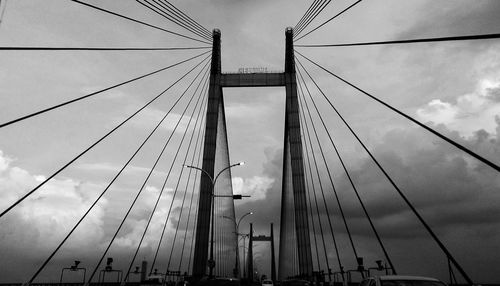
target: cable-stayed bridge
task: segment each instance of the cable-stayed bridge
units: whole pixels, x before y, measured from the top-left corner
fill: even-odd
[[[268,72],[261,69],[246,69],[236,73],[225,73],[223,66],[223,31],[208,29],[167,0],[137,0],[138,6],[160,16],[185,31],[178,32],[128,16],[89,2],[71,0],[74,5],[86,9],[190,41],[196,45],[181,47],[104,47],[26,46],[1,46],[2,52],[108,52],[145,51],[196,52],[196,54],[163,67],[82,95],[50,105],[45,104],[35,111],[7,120],[0,124],[0,130],[13,130],[39,118],[81,104],[112,90],[150,78],[174,69],[185,68],[164,78],[168,85],[124,116],[73,157],[67,158],[46,177],[41,177],[28,189],[17,188],[3,205],[0,220],[10,220],[14,212],[32,199],[40,199],[40,193],[69,169],[115,135],[153,104],[167,96],[171,97],[167,111],[156,118],[148,133],[136,137],[135,146],[105,184],[92,196],[70,228],[60,230],[62,237],[48,253],[39,258],[26,281],[12,281],[31,284],[64,282],[68,279],[85,283],[136,283],[150,276],[175,281],[223,277],[241,278],[251,281],[259,278],[254,276],[253,242],[271,242],[271,279],[277,281],[296,278],[312,281],[347,283],[364,278],[374,273],[409,274],[407,269],[401,270],[375,219],[343,150],[339,146],[334,129],[329,121],[334,116],[346,128],[353,143],[378,171],[379,175],[421,227],[440,253],[451,283],[473,284],[477,281],[462,264],[409,195],[401,182],[362,138],[337,105],[327,86],[321,86],[313,71],[340,83],[426,132],[432,139],[456,149],[468,162],[497,176],[500,168],[496,159],[481,155],[468,145],[433,126],[422,121],[335,72],[308,54],[311,50],[358,46],[413,45],[424,43],[481,42],[500,38],[498,33],[474,34],[364,42],[305,44],[297,43],[336,19],[359,7],[362,0],[355,1],[316,26],[310,26],[332,1],[314,0],[295,26],[284,29],[284,72]],[[241,232],[234,201],[253,194],[238,194],[233,192],[232,171],[241,164],[230,161],[224,91],[231,88],[250,88],[255,87],[282,87],[285,91],[285,108],[279,111],[284,115],[279,228],[271,228],[268,236]],[[108,240],[98,247],[95,262],[63,267],[54,264],[54,260],[66,250],[66,244],[77,236],[79,229],[95,217],[98,208],[131,166],[132,162],[143,153],[148,153],[151,160],[145,173],[113,227],[106,228]],[[336,172],[341,172],[345,186],[352,193],[374,242],[370,251],[357,238]],[[134,240],[126,241],[119,236],[134,218],[137,207],[146,213]],[[111,257],[114,249],[130,245],[133,251],[120,257],[127,262],[118,267]],[[154,179],[158,185],[146,208],[139,205],[142,197],[149,193]],[[367,261],[365,252],[377,253],[379,260],[377,264]],[[158,134],[169,121],[166,138],[157,139]],[[162,142],[156,151],[149,144],[153,137]],[[144,252],[145,244],[153,245],[150,257]],[[240,236],[247,242],[240,252]],[[54,277],[53,281],[42,281],[41,277]],[[276,218],[270,218],[268,223],[277,222]]]

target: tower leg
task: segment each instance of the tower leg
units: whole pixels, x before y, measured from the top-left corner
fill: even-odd
[[[299,275],[306,277],[311,277],[312,273],[312,259],[308,220],[308,211],[306,197],[306,191],[303,166],[302,147],[300,127],[299,112],[294,54],[293,43],[293,30],[287,27],[286,34],[285,65],[286,110],[285,133],[288,141],[292,179],[292,188],[293,188],[295,228],[298,254],[299,268]]]
[[[203,159],[203,164],[202,168],[213,177],[214,173],[215,160],[219,114],[220,103],[222,96],[222,89],[220,85],[221,62],[220,59],[220,31],[214,29],[213,36],[212,63],[211,67],[208,104],[206,116],[206,123]],[[196,237],[193,261],[193,276],[200,278],[207,273],[208,252],[211,215],[212,195],[212,183],[210,178],[205,175],[201,175],[200,190],[200,195],[198,209],[198,216],[196,228]]]
[[[273,223],[271,223],[270,238],[271,236],[271,277],[272,281],[276,281],[276,273],[275,256],[274,237],[273,227]]]
[[[248,272],[247,270],[248,275],[248,279],[249,283],[252,283],[253,281],[254,272],[253,267],[253,225],[254,224],[250,223],[249,241],[248,252],[248,258],[247,256],[248,261],[247,266],[248,264]]]

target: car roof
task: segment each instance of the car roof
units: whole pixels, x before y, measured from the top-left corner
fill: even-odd
[[[427,277],[418,276],[400,275],[389,275],[385,276],[379,276],[380,280],[413,280],[432,281],[439,281],[438,279]]]

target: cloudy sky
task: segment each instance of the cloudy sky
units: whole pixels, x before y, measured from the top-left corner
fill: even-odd
[[[500,199],[498,174],[379,105],[301,59],[307,69],[473,279],[477,282],[498,282],[495,271],[500,261]],[[364,89],[500,165],[500,43],[496,40],[466,42],[339,48],[296,48],[300,52]],[[193,73],[112,135],[0,220],[0,282],[22,282],[29,278],[101,192],[194,77]],[[4,209],[130,115],[200,61],[201,57],[185,64],[43,115],[0,129],[0,209]],[[182,51],[87,52],[79,51],[1,51],[0,56],[0,119],[2,123],[49,106],[99,90],[200,54],[201,50]],[[278,234],[283,134],[284,89],[278,88],[224,89],[231,161],[246,161],[246,165],[233,170],[234,193],[251,194],[252,198],[236,203],[236,217],[251,211],[255,212],[244,222],[255,222],[256,234],[268,234],[269,223],[274,222]],[[498,1],[365,0],[350,11],[296,44],[324,44],[494,33],[498,32],[500,5]],[[66,0],[2,0],[6,10],[0,26],[0,46],[129,47],[196,47],[205,45],[130,22]],[[445,257],[312,85],[308,82],[322,114],[339,147],[354,180],[399,272],[447,278]],[[209,29],[218,28],[222,31],[222,68],[226,73],[242,67],[262,67],[278,71],[284,68],[284,29],[295,25],[312,1],[258,0],[173,0],[172,3]],[[196,115],[190,110],[182,117],[182,104],[177,107],[78,229],[39,277],[41,281],[57,280],[60,269],[78,258],[86,267],[93,268],[147,174],[165,139],[173,132],[173,142],[180,142],[183,130]],[[139,239],[172,161],[165,159],[160,161],[137,204],[109,252],[119,268],[126,268]],[[326,143],[324,147],[359,252],[368,265],[383,257],[331,146]],[[87,2],[178,32],[189,34],[132,0],[96,1]],[[151,260],[174,192],[176,180],[172,179],[168,183],[138,257]],[[326,191],[345,269],[353,269],[355,265],[331,189],[328,185]],[[310,26],[316,26],[355,1],[334,0]],[[258,270],[269,275],[268,247],[258,244],[256,258]],[[167,225],[167,241],[171,241],[177,219],[174,214]],[[166,264],[170,244],[164,242],[160,264]],[[327,251],[332,268],[336,269],[334,250],[330,247]],[[175,201],[173,213],[179,215],[181,202]],[[319,131],[321,142],[329,142],[326,133]],[[168,159],[174,157],[174,148],[166,150]],[[178,174],[182,162],[178,162],[172,172]],[[242,223],[241,232],[249,227]]]

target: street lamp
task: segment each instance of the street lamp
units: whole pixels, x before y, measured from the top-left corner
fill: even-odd
[[[236,228],[236,236],[241,235],[239,232],[239,226],[244,217],[248,216],[253,214],[253,212],[249,212],[241,216],[237,223],[235,219],[231,217],[225,216],[221,216],[224,218],[232,220],[235,224]],[[236,254],[235,267],[235,274],[237,278],[239,275],[239,247],[238,249],[239,239],[237,242]]]
[[[73,271],[83,271],[83,282],[85,282],[86,272],[86,268],[78,267],[81,262],[82,261],[75,260],[73,265],[69,267],[63,268],[61,271],[60,281],[59,284],[62,284],[64,271],[66,270]]]
[[[216,182],[219,177],[224,171],[236,166],[244,165],[244,162],[240,162],[231,165],[221,170],[214,178],[205,170],[201,168],[193,166],[187,165],[183,165],[184,167],[198,170],[202,172],[210,178],[212,184],[211,195],[211,226],[212,224],[210,236],[211,236],[210,247],[209,269],[210,268],[209,274],[209,278],[212,279],[213,277],[213,268],[215,267],[215,263],[213,254],[214,244],[214,204],[215,196],[214,191]]]
[[[118,282],[122,281],[123,272],[124,271],[120,270],[113,269],[112,265],[113,261],[113,258],[109,257],[108,256],[107,261],[105,268],[100,271],[99,276],[99,282],[100,284],[104,283],[106,273],[110,273],[112,272],[117,273],[117,282]],[[102,281],[101,279],[102,276]]]
[[[141,274],[143,273],[139,270],[139,266],[136,266],[134,271],[129,271],[126,276],[124,280],[123,279],[123,284],[124,284],[128,281],[129,281],[130,276],[128,275],[133,274]]]
[[[243,272],[243,278],[247,278],[246,270],[247,268],[247,264],[245,250],[248,250],[248,247],[244,246],[246,245],[245,240],[246,237],[249,237],[249,234],[241,234],[243,239],[243,265],[244,263]]]

